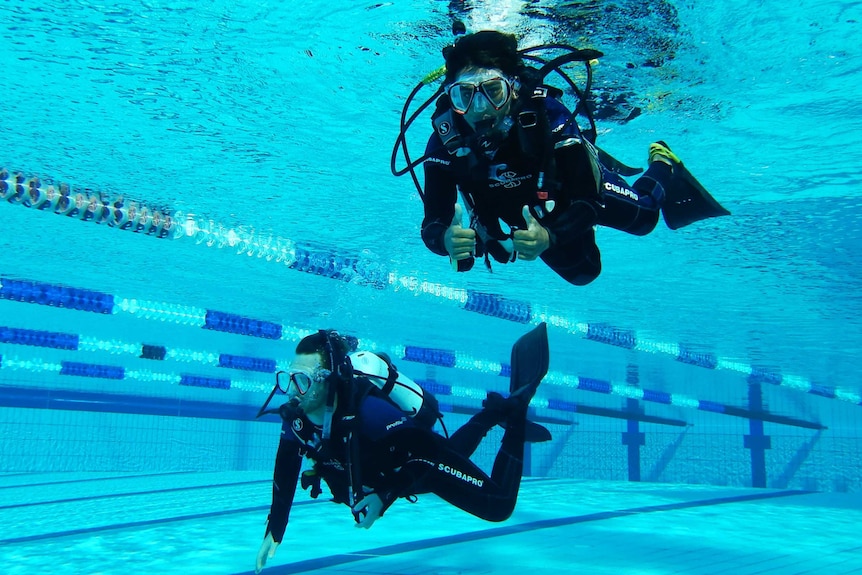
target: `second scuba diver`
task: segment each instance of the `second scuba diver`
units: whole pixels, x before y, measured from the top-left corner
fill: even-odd
[[[522,476],[524,443],[551,440],[549,430],[526,419],[528,406],[550,365],[546,324],[542,324],[520,338],[512,348],[509,397],[491,391],[483,403],[483,408],[448,438],[431,430],[439,415],[436,400],[413,381],[398,373],[388,359],[369,352],[350,353],[348,339],[324,329],[299,341],[286,386],[279,380],[258,415],[279,414],[283,422],[273,477],[272,501],[264,537],[256,559],[256,572],[260,572],[283,540],[298,483],[315,498],[322,493],[321,481],[331,490],[333,502],[348,504],[358,527],[368,528],[401,496],[415,502],[417,494],[433,493],[462,510],[489,521],[505,521],[514,510]],[[506,428],[490,475],[484,472],[469,459],[489,430],[499,424]],[[275,410],[266,408],[279,390],[289,396],[289,401]],[[313,461],[313,468],[301,473],[303,457]]]
[[[601,273],[600,253],[595,240],[595,225],[607,226],[635,235],[646,235],[656,227],[660,211],[670,229],[677,229],[706,218],[730,214],[699,184],[665,142],[650,144],[647,171],[630,186],[621,175],[634,175],[642,170],[625,167],[595,145],[596,128],[586,101],[591,77],[590,61],[602,55],[598,51],[556,46],[519,49],[516,36],[494,31],[484,31],[459,37],[453,45],[444,49],[446,79],[436,93],[406,123],[402,116],[402,131],[393,150],[392,172],[399,176],[423,162],[425,179],[423,192],[414,174],[413,178],[425,204],[421,235],[430,251],[449,257],[461,272],[472,268],[474,257],[483,256],[490,269],[489,256],[501,263],[539,258],[570,284],[587,285]],[[436,97],[436,109],[432,117],[433,131],[421,160],[409,161],[404,133],[411,123]],[[553,70],[566,80],[580,100],[573,113],[561,101],[562,91],[544,83],[545,76]],[[562,64],[581,61],[587,67],[587,87],[582,91],[559,69]],[[565,55],[546,61],[533,55],[537,51],[551,48],[568,50]],[[400,145],[408,162],[407,169],[397,172],[393,161]],[[590,126],[583,130],[576,121],[579,114],[587,116]],[[464,225],[458,192],[468,212],[469,224]],[[543,64],[539,69],[525,65],[525,59]]]

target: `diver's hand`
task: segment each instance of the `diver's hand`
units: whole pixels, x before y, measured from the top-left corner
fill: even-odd
[[[518,254],[518,259],[530,261],[534,260],[542,254],[550,245],[550,236],[548,230],[539,224],[529,211],[529,207],[525,205],[522,210],[523,217],[527,224],[527,230],[516,230],[513,235],[513,245],[514,249]]]
[[[453,261],[459,261],[471,257],[475,250],[476,239],[474,230],[470,228],[462,228],[462,209],[460,205],[456,203],[454,215],[452,222],[444,234],[444,246]]]
[[[383,508],[383,503],[381,498],[375,493],[369,493],[362,499],[353,506],[352,511],[358,520],[356,526],[367,529],[371,527],[375,521],[379,518]],[[364,517],[359,518],[364,510]]]
[[[264,567],[268,559],[271,559],[274,555],[280,543],[275,542],[271,533],[267,533],[259,549],[256,560],[255,573],[259,574]]]

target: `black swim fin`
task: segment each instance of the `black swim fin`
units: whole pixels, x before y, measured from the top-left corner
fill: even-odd
[[[525,441],[529,443],[539,443],[549,441],[552,439],[552,434],[547,428],[537,423],[527,420],[525,427]]]
[[[552,439],[552,434],[547,428],[537,423],[527,420],[525,421],[525,443],[539,443],[549,441]],[[507,423],[504,421],[498,424],[504,429],[507,429]]]
[[[518,396],[528,405],[549,368],[549,351],[547,333],[547,325],[543,322],[536,328],[519,338],[512,348],[511,357],[510,396]]]
[[[683,163],[673,156],[672,160],[672,175],[665,188],[665,199],[661,209],[665,222],[670,229],[675,230],[707,218],[731,215],[691,174],[686,168]],[[669,147],[662,142],[657,142],[665,147],[669,151]]]
[[[514,399],[506,398],[495,392],[489,392],[487,397],[482,404],[484,409],[499,414],[500,420],[496,423],[505,430],[509,424],[505,417],[513,411],[523,411],[526,407],[521,398],[516,396]],[[552,440],[551,432],[543,426],[537,423],[527,420],[525,423],[525,441],[529,443],[538,443]]]

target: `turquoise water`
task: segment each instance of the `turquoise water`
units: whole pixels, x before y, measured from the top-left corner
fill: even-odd
[[[643,240],[603,229],[599,240],[606,266],[601,280],[575,290],[538,265],[522,264],[455,276],[444,260],[426,252],[418,236],[422,205],[407,179],[392,179],[387,166],[402,102],[418,79],[440,64],[439,48],[449,41],[447,3],[348,3],[335,9],[304,1],[287,7],[254,3],[133,5],[65,4],[35,9],[25,2],[9,2],[2,8],[7,30],[2,46],[5,78],[2,124],[4,166],[113,194],[119,193],[219,221],[229,227],[248,226],[308,244],[369,255],[388,269],[442,284],[477,289],[542,304],[576,319],[648,331],[660,340],[697,342],[724,356],[772,364],[830,385],[854,385],[851,369],[860,353],[859,270],[854,248],[860,244],[858,115],[853,97],[860,83],[855,42],[860,9],[853,3],[762,4],[756,11],[741,2],[706,11],[664,3],[636,9],[634,3],[606,9],[583,7],[587,27],[579,29],[574,7],[555,9],[552,4],[475,9],[476,29],[497,20],[534,41],[560,40],[597,47],[607,54],[596,71],[596,85],[622,91],[645,112],[631,123],[602,122],[601,144],[627,163],[642,166],[649,141],[664,137],[735,216],[673,233],[663,228]],[[7,232],[30,249],[4,251],[4,273],[71,284],[69,267],[88,287],[112,286],[141,296],[144,267],[155,272],[157,291],[175,290],[185,304],[216,296],[253,316],[291,317],[284,293],[295,274],[202,251],[185,267],[183,248],[140,242],[86,226],[63,227],[52,218],[43,225],[63,230],[64,244],[80,244],[74,255],[55,245],[34,253],[29,222]],[[370,328],[399,342],[411,336],[462,349],[479,349],[489,336],[467,329],[471,317],[455,317],[430,304],[421,334],[402,332],[381,294],[363,292],[326,311],[338,327],[359,332]],[[421,147],[426,133],[420,121],[411,141]],[[312,300],[302,313],[325,313]],[[374,312],[356,316],[371,298]],[[21,217],[5,209],[4,218]]]
[[[0,327],[79,334],[97,340],[90,351],[65,352],[0,341],[0,389],[104,394],[120,405],[124,396],[251,406],[263,400],[270,375],[232,372],[230,391],[188,389],[153,380],[115,382],[50,374],[49,363],[73,360],[126,368],[219,377],[224,371],[198,358],[166,361],[164,368],[98,346],[144,343],[203,353],[287,359],[297,334],[330,326],[394,353],[409,345],[457,352],[458,370],[403,360],[399,365],[413,377],[462,387],[451,403],[475,405],[485,389],[506,386],[493,367],[507,361],[510,345],[529,325],[467,310],[457,294],[490,294],[531,307],[530,323],[549,320],[552,376],[543,387],[538,415],[557,421],[554,445],[535,448],[531,470],[534,476],[627,481],[633,468],[618,435],[631,422],[554,410],[553,401],[619,411],[642,396],[633,387],[675,396],[674,402],[635,401],[650,416],[685,422],[685,428],[640,423],[647,436],[640,467],[642,480],[751,488],[756,476],[742,435],[757,435],[749,418],[720,415],[696,407],[698,401],[751,411],[753,388],[762,389],[767,413],[826,427],[819,431],[769,421],[760,433],[772,437],[765,466],[767,487],[841,492],[862,490],[858,366],[862,351],[862,226],[860,29],[862,10],[857,2],[733,2],[707,7],[688,2],[403,2],[181,3],[3,2],[0,6],[0,62],[4,78],[0,108],[0,167],[181,213],[191,221],[233,230],[240,243],[220,247],[193,233],[173,240],[158,239],[1,202],[0,283],[26,281],[110,293],[113,297],[236,314],[285,327],[283,342],[207,332],[164,316],[147,319],[120,309],[106,316],[0,299]],[[408,178],[393,178],[388,165],[404,99],[420,78],[439,66],[453,16],[462,17],[471,29],[500,28],[523,36],[522,45],[562,41],[604,51],[593,80],[595,93],[623,96],[599,123],[601,146],[626,163],[643,166],[649,142],[663,138],[733,215],[673,232],[662,226],[644,239],[599,229],[605,271],[589,287],[571,287],[539,263],[522,262],[458,275],[418,237],[423,205]],[[168,417],[140,408],[127,417],[87,411],[13,403],[8,392],[0,403],[3,473],[255,472],[266,479],[278,428],[194,416]],[[261,246],[295,246],[355,264],[351,282],[295,270]],[[588,325],[637,337],[635,350],[597,341]],[[408,135],[415,157],[423,149],[429,123],[423,118]],[[572,378],[607,381],[616,386],[610,395],[588,391]],[[208,430],[226,450],[185,438],[183,431]],[[152,448],[130,456],[118,446],[147,436]],[[716,370],[688,364],[697,358],[717,361]],[[762,382],[748,378],[753,368],[769,376]],[[31,535],[11,532],[1,542]],[[64,440],[63,425],[77,430]]]

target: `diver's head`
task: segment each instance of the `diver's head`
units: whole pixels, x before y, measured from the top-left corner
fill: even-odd
[[[458,38],[453,46],[448,47],[443,51],[446,62],[446,93],[453,111],[463,116],[465,120],[477,134],[484,135],[496,129],[507,132],[512,123],[504,120],[510,116],[519,85],[517,76],[524,63],[518,53],[517,40],[514,35],[493,31],[483,31]]]
[[[330,330],[323,330],[301,339],[296,348],[296,355],[290,366],[290,383],[287,392],[291,399],[307,414],[320,410],[325,407],[330,385],[349,379],[353,375],[348,354],[355,346],[355,340],[341,336]]]
[[[329,382],[328,381],[331,371],[324,367],[324,356],[320,353],[301,353],[296,355],[290,366],[289,373],[289,385],[287,391],[289,399],[305,412],[313,414],[325,407]]]

